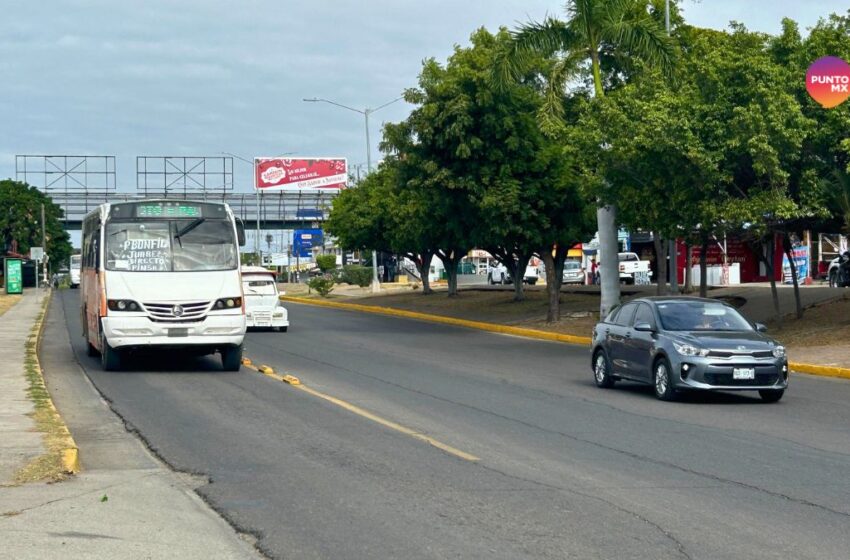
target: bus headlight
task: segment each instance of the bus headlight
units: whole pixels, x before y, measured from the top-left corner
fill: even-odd
[[[114,311],[126,311],[135,312],[141,310],[140,306],[135,301],[131,300],[118,300],[108,299],[107,302],[107,306],[109,310]]]
[[[214,305],[214,309],[220,310],[225,309],[229,309],[240,308],[242,304],[242,300],[241,297],[235,297],[231,298],[222,298],[217,300]]]

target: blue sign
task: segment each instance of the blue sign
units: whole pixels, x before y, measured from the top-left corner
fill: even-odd
[[[808,246],[799,246],[792,249],[792,256],[795,266],[798,283],[802,283],[809,275],[809,250]],[[783,254],[783,260],[782,264],[783,272],[783,282],[786,284],[793,284],[793,277],[791,273],[791,267],[787,255]]]
[[[312,247],[321,248],[323,245],[323,231],[320,229],[303,229],[294,231],[293,244],[293,249],[294,255],[303,258],[308,258],[312,256]]]
[[[323,219],[324,215],[322,210],[317,208],[303,208],[296,210],[296,217],[303,219]]]

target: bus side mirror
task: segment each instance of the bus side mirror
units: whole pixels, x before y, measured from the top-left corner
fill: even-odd
[[[244,223],[241,219],[237,218],[236,221],[237,240],[240,247],[244,246],[246,243]]]

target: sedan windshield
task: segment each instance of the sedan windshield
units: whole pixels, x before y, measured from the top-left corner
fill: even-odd
[[[231,223],[220,219],[204,220],[185,220],[109,222],[106,227],[106,269],[111,270],[142,272],[199,271],[231,270],[237,267],[237,250]]]
[[[564,270],[579,270],[581,265],[577,262],[573,261],[568,261],[570,262],[565,262],[564,266]]]
[[[243,284],[245,295],[276,295],[277,293],[274,281],[270,279],[251,279],[243,282]]]
[[[682,301],[675,302],[671,301],[657,304],[658,310],[662,325],[665,330],[678,331],[749,331],[754,330],[749,322],[740,315],[736,310],[720,302]]]

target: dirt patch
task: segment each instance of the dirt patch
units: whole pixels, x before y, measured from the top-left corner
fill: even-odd
[[[830,302],[811,307],[805,310],[803,318],[799,320],[792,316],[786,317],[780,329],[775,322],[768,323],[769,334],[784,344],[789,350],[789,356],[792,361],[842,367],[850,367],[850,297]]]
[[[21,298],[21,295],[16,295],[0,294],[0,315],[2,315],[18,302]]]

